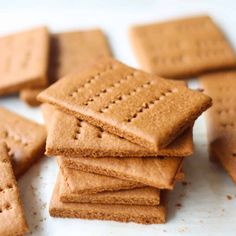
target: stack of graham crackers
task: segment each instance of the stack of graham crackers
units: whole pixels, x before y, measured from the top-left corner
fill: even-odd
[[[211,105],[211,99],[200,92],[191,90],[182,83],[164,79],[129,67],[111,58],[106,58],[79,73],[74,73],[61,79],[39,94],[38,98],[41,102],[48,103],[43,105],[43,109],[48,128],[48,134],[46,148],[47,155],[56,155],[60,169],[50,205],[50,215],[58,217],[75,217],[89,219],[100,219],[126,222],[130,221],[147,224],[152,223],[164,223],[166,219],[166,190],[174,189],[175,180],[182,179],[183,174],[181,169],[184,157],[192,154],[192,125],[199,115]]]

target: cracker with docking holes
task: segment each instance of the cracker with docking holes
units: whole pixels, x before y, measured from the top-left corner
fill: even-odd
[[[60,200],[63,202],[91,203],[98,204],[110,204],[143,205],[159,205],[160,201],[160,190],[156,188],[146,186],[146,187],[130,189],[125,190],[113,191],[106,191],[98,193],[92,194],[83,194],[73,193],[67,183],[65,178],[63,178],[59,173],[59,192]]]
[[[235,133],[236,125],[236,96],[235,92],[236,88],[236,70],[233,71],[223,72],[206,75],[201,77],[201,84],[205,91],[205,93],[212,97],[213,101],[213,107],[206,112],[209,149],[209,154],[211,158],[219,161],[235,182],[236,182],[236,137]]]
[[[62,165],[71,168],[77,169],[82,171],[94,173],[113,177],[131,181],[135,181],[143,184],[161,189],[173,189],[173,184],[174,186],[176,176],[182,167],[182,162],[183,158],[169,157],[159,158],[155,157],[135,158],[137,157],[123,158],[108,157],[100,158],[85,157],[75,158],[68,158],[58,157],[62,160]]]
[[[161,201],[159,205],[155,206],[126,205],[102,204],[76,203],[64,203],[60,201],[59,188],[59,182],[57,181],[52,197],[49,208],[49,212],[51,216],[55,217],[59,217],[66,218],[66,217],[73,218],[90,219],[105,220],[112,220],[120,222],[134,222],[144,224],[152,224],[165,223],[166,219],[166,212],[167,198],[166,193],[161,193]]]
[[[6,146],[4,143],[0,143],[0,226],[1,224],[0,231],[0,235],[8,236],[17,235],[22,235],[28,232],[28,227],[25,218],[20,198],[16,180],[13,171],[10,158],[8,155]]]
[[[0,108],[0,118],[1,122],[0,127],[0,141],[5,142],[7,146],[9,155],[12,159],[12,162],[15,175],[18,177],[26,171],[38,158],[42,157],[45,149],[46,136],[46,132],[44,126],[40,125],[21,116],[17,114],[7,110],[3,108]]]
[[[209,16],[197,16],[192,18],[177,19],[172,21],[149,24],[150,25],[136,26],[132,27],[130,31],[131,42],[141,68],[149,72],[163,77],[181,79],[201,74],[205,72],[228,68],[236,68],[236,55],[223,33]]]
[[[81,71],[91,63],[103,57],[111,56],[111,50],[105,35],[101,30],[97,29],[90,29],[92,30],[67,32],[59,33],[51,35],[50,45],[49,68],[48,76],[49,78],[49,83],[53,83],[60,78],[74,71]],[[21,99],[28,103],[30,105],[35,106],[39,105],[39,101],[37,101],[37,96],[43,89],[36,88],[34,89],[26,89],[21,91],[20,95]]]
[[[40,101],[55,105],[62,110],[103,129],[149,149],[155,151],[170,144],[177,137],[190,127],[197,117],[211,105],[211,99],[207,96],[197,91],[190,90],[184,86],[175,84],[171,81],[166,80],[129,67],[110,58],[104,60],[97,64],[82,72],[65,77],[40,93],[38,97]]]
[[[193,153],[193,147],[192,128],[187,129],[187,130],[169,145],[165,148],[161,149],[156,152],[151,151],[136,144],[130,142],[117,136],[102,130],[92,125],[85,121],[82,121],[75,117],[55,109],[52,105],[46,104],[42,104],[42,111],[46,120],[46,124],[50,123],[50,129],[48,133],[46,149],[46,154],[52,156],[57,156],[74,157],[78,156],[101,157],[127,157],[164,156],[174,156],[178,157],[189,156]],[[67,132],[64,132],[66,128]],[[53,113],[54,109],[55,113]]]
[[[40,86],[44,86],[48,84],[47,75],[48,64],[49,42],[49,37],[48,32],[46,27],[39,27],[26,31],[6,36],[0,38],[0,51],[1,55],[0,72],[0,95],[4,95],[17,92],[25,88],[35,87]]]

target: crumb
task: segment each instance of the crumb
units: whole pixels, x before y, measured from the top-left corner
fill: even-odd
[[[175,206],[179,208],[183,206],[182,205],[181,203],[177,203]]]
[[[227,199],[230,200],[232,200],[232,196],[228,195],[227,194]]]
[[[37,230],[39,226],[37,224],[36,226],[35,224],[34,229]]]
[[[163,232],[167,232],[167,230],[163,229]]]
[[[182,227],[177,230],[180,232],[187,232],[188,230],[188,228],[186,227]]]
[[[33,212],[33,215],[36,216],[37,214],[37,212]]]
[[[187,186],[188,184],[188,182],[187,181],[183,181],[182,184],[183,186]]]
[[[223,208],[222,211],[223,212],[226,210]]]

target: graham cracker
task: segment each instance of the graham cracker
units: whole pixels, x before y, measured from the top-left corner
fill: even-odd
[[[132,27],[130,31],[131,40],[133,48],[142,69],[154,74],[165,77],[170,78],[182,79],[201,74],[205,72],[228,68],[236,68],[236,55],[223,33],[220,29],[209,16],[195,16],[181,19]]]
[[[49,68],[48,76],[51,84],[69,73],[75,71],[79,72],[89,65],[90,63],[103,57],[110,56],[112,55],[111,50],[105,35],[100,29],[91,29],[91,30],[64,32],[51,35],[50,45]],[[35,106],[39,105],[39,101],[37,101],[37,95],[44,89],[28,89],[21,91],[20,95],[21,99],[28,103],[30,106]]]
[[[66,158],[58,157],[62,160],[62,165],[71,168],[77,169],[82,171],[94,173],[113,177],[131,181],[135,181],[143,184],[161,189],[172,189],[174,184],[176,175],[182,167],[182,162],[183,158],[170,157],[158,158],[154,157],[136,158],[137,157],[123,158],[108,157],[100,158],[85,157],[75,158]]]
[[[165,223],[166,219],[166,209],[167,201],[165,193],[161,195],[161,202],[159,205],[155,206],[128,205],[100,204],[78,203],[64,203],[60,201],[59,191],[59,183],[57,182],[53,193],[49,208],[49,212],[51,216],[56,217],[63,217],[87,219],[110,220],[121,222],[134,222],[144,224],[152,224]]]
[[[28,232],[28,227],[25,218],[20,198],[16,180],[13,171],[10,159],[7,152],[7,148],[4,143],[0,143],[0,226],[1,224],[0,231],[0,235],[8,236],[17,235],[22,235]]]
[[[235,183],[236,181],[236,137],[235,133],[236,125],[236,112],[235,108],[236,104],[236,71],[231,71],[211,74],[201,77],[201,83],[207,95],[208,93],[213,99],[213,105],[211,109],[206,113],[207,121],[208,140],[209,146],[209,153],[210,157],[215,159],[219,161],[232,178]]]
[[[40,157],[42,157],[45,149],[46,134],[45,129],[43,126],[36,123],[3,108],[0,108],[0,118],[1,122],[0,127],[0,141],[5,142],[7,145],[9,154],[12,159],[12,162],[15,175],[18,177],[22,174]]]
[[[42,112],[43,117],[46,129],[47,129],[48,132],[49,130],[49,129],[51,126],[52,120],[52,116],[53,118],[55,110],[54,106],[44,103],[42,104],[41,104],[40,108]]]
[[[136,188],[145,187],[145,185],[134,181],[129,181],[111,177],[87,172],[81,171],[77,169],[69,168],[63,165],[62,162],[61,158],[57,158],[57,161],[60,168],[60,172],[62,176],[67,184],[71,192],[75,194],[92,194],[107,191],[115,191],[127,189],[132,189]],[[185,177],[185,175],[182,168],[181,167],[178,173],[177,173],[175,177],[175,181],[183,181]]]
[[[133,181],[129,181],[102,175],[81,171],[76,169],[68,168],[64,165],[63,164],[61,158],[57,158],[58,166],[59,164],[61,174],[69,187],[71,192],[75,194],[92,194],[100,192],[109,191],[115,191],[127,189],[131,189],[140,187],[144,187],[144,185],[140,183]]]
[[[196,118],[211,105],[211,99],[207,96],[197,91],[190,90],[184,86],[179,86],[170,81],[163,79],[129,67],[112,59],[105,59],[88,70],[65,77],[42,92],[38,97],[40,101],[49,103],[55,105],[60,109],[105,130],[149,149],[155,151],[169,144],[185,130],[190,127]]]
[[[94,126],[85,121],[81,121],[75,117],[60,111],[55,110],[53,106],[48,104],[43,104],[41,107],[46,120],[46,124],[50,124],[50,129],[48,133],[46,149],[46,154],[52,156],[79,157],[77,156],[102,157],[128,157],[165,156],[173,156],[180,157],[193,155],[193,146],[192,127],[183,132],[178,138],[165,148],[155,151],[150,151],[150,150],[128,141]],[[53,114],[53,108],[55,111]],[[64,132],[66,128],[67,132]]]
[[[6,36],[0,38],[0,50],[1,54],[0,73],[0,95],[4,95],[17,92],[25,88],[41,86],[47,85],[48,52],[49,50],[49,38],[48,31],[46,27],[39,27],[30,30]]]
[[[146,187],[115,191],[107,191],[99,193],[93,194],[81,194],[73,193],[67,183],[65,179],[59,174],[59,191],[60,201],[65,202],[89,203],[100,204],[110,204],[143,205],[159,205],[160,201],[160,190],[152,187]]]

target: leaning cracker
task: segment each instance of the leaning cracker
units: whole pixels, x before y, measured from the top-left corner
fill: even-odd
[[[134,157],[126,158],[117,158],[113,157],[95,158],[84,157],[76,158],[66,158],[60,157],[63,165],[67,167],[82,170],[80,171],[90,172],[122,179],[127,180],[139,182],[143,184],[161,189],[172,189],[174,184],[176,175],[179,171],[182,166],[182,162],[183,158],[168,157],[160,158],[152,157],[138,158]]]
[[[157,206],[149,206],[127,205],[98,204],[78,203],[64,203],[60,201],[59,192],[59,183],[57,182],[54,190],[49,209],[50,215],[54,217],[63,217],[87,219],[112,220],[122,222],[134,222],[144,224],[152,224],[165,223],[166,219],[166,211],[167,199],[164,193],[161,197],[161,204]]]
[[[179,19],[167,22],[150,24],[141,26],[136,26],[131,29],[131,41],[139,63],[144,70],[157,75],[169,78],[188,78],[192,76],[202,74],[203,72],[236,67],[236,55],[222,32],[209,16],[199,16],[189,18]]]
[[[20,199],[19,193],[17,185],[13,171],[10,159],[7,152],[7,148],[4,143],[0,143],[0,235],[8,236],[17,235],[22,235],[28,232],[28,227],[25,218],[22,205]]]
[[[90,173],[66,167],[63,163],[61,158],[57,158],[58,164],[60,168],[61,174],[65,180],[65,181],[70,189],[71,192],[77,194],[92,194],[105,191],[115,191],[127,189],[131,189],[140,187],[144,187],[144,185],[140,183],[133,181],[129,181],[111,177],[102,175],[98,175],[93,173]]]
[[[176,157],[190,156],[193,151],[193,147],[192,128],[188,129],[167,147],[154,152],[114,135],[100,129],[92,125],[85,121],[81,121],[75,117],[54,109],[50,104],[44,104],[41,106],[46,124],[50,124],[50,129],[48,133],[46,149],[46,154],[52,156],[57,156],[76,157],[80,156],[99,157],[127,157],[164,156],[178,156]],[[66,128],[67,132],[64,132]],[[52,112],[55,110],[55,113]]]
[[[8,150],[9,154],[12,159],[13,163],[14,174],[18,177],[22,174],[40,157],[42,157],[45,149],[46,132],[44,127],[34,122],[20,116],[3,108],[0,108],[0,118],[1,122],[0,127],[0,141],[4,141],[7,145]]]
[[[41,27],[30,30],[14,34],[0,38],[0,50],[1,54],[0,73],[0,95],[4,95],[12,93],[17,92],[25,88],[41,86],[47,85],[48,52],[49,50],[49,37],[48,32],[46,27]]]
[[[38,98],[43,102],[47,102],[55,105],[66,112],[76,116],[80,119],[85,120],[94,125],[100,127],[109,132],[125,138],[134,143],[136,143],[156,152],[161,147],[167,146],[187,128],[191,125],[198,116],[211,105],[211,99],[207,96],[197,91],[193,91],[183,86],[178,86],[172,82],[134,69],[124,65],[112,59],[107,59],[102,62],[81,73],[65,77],[41,93]]]
[[[79,194],[71,192],[70,188],[67,183],[65,179],[59,174],[59,195],[62,202],[84,203],[105,204],[122,204],[131,205],[129,204],[136,205],[159,205],[160,201],[160,190],[152,187],[146,187],[115,191],[109,191],[93,194]]]
[[[81,71],[91,63],[94,61],[107,56],[111,56],[111,50],[105,35],[101,30],[97,29],[93,29],[84,31],[65,32],[51,35],[50,45],[49,68],[48,76],[50,81],[48,82],[52,83],[69,73],[71,73],[74,71]],[[20,96],[22,100],[33,106],[39,105],[39,101],[37,101],[37,95],[44,89],[28,89],[21,91]]]
[[[207,121],[207,125],[209,148],[209,153],[210,157],[215,159],[219,161],[229,174],[236,183],[236,137],[235,133],[236,121],[236,115],[235,111],[236,101],[236,96],[235,92],[236,88],[236,71],[230,71],[228,72],[224,72],[212,74],[201,77],[201,83],[206,93],[210,95],[213,99],[213,107],[206,113]]]

